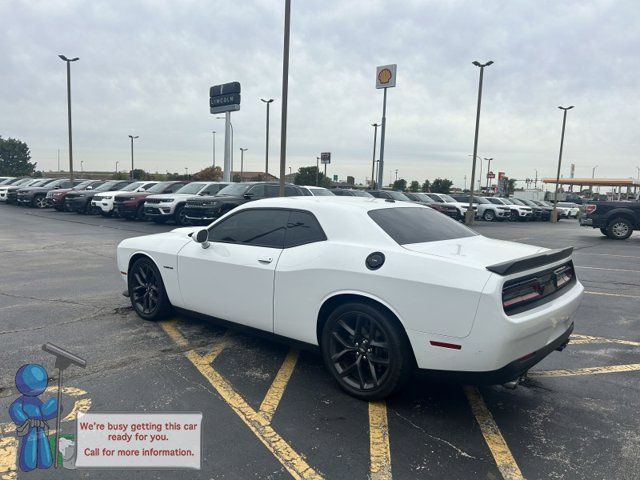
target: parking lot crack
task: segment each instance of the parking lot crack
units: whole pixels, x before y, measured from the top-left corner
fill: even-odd
[[[403,420],[413,427],[419,430],[424,434],[431,438],[448,446],[454,450],[460,455],[466,458],[475,459],[477,457],[472,456],[450,442],[444,439],[431,434],[425,430],[425,429],[411,421],[411,420],[401,414],[397,410],[392,410],[395,415]]]

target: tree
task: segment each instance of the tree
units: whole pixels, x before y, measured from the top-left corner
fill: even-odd
[[[222,172],[221,167],[218,166],[214,167],[208,167],[198,172],[193,175],[193,179],[199,181],[218,181],[222,179]]]
[[[425,180],[423,184],[422,185],[422,192],[430,192],[431,190],[431,184],[429,180]]]
[[[515,190],[515,185],[516,179],[511,178],[509,179],[508,180],[508,194],[513,194]]]
[[[395,181],[394,182],[392,188],[393,190],[398,191],[405,191],[407,186],[407,183],[405,179],[399,179]]]
[[[33,174],[37,164],[30,162],[31,158],[29,149],[26,143],[16,139],[10,138],[4,139],[0,136],[0,174],[10,176],[27,176]]]
[[[300,167],[294,181],[295,185],[307,185],[311,186],[316,185],[317,178],[320,186],[329,187],[331,182],[328,178],[327,179],[321,171],[318,175],[318,170],[316,166],[312,166],[308,167]]]
[[[132,177],[136,180],[146,180],[151,179],[149,175],[145,170],[141,169],[135,169],[134,168]]]
[[[232,181],[238,183],[240,183],[242,180],[242,178],[239,173],[235,173],[232,178]]]
[[[431,191],[435,193],[442,193],[446,194],[450,193],[450,188],[454,183],[448,179],[436,178],[433,182],[431,186]]]
[[[409,188],[410,192],[419,192],[420,190],[420,184],[418,181],[414,180],[415,181],[412,181]]]

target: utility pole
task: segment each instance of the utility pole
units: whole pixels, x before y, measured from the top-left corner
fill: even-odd
[[[537,189],[538,173],[537,169],[534,169],[536,174],[535,177],[534,184],[534,188]]]
[[[248,150],[248,148],[242,148],[242,147],[240,148],[241,154],[241,166],[240,181],[242,182],[244,181],[243,172],[243,164],[244,152]]]
[[[371,124],[374,128],[374,138],[373,147],[372,168],[371,185],[371,189],[374,190],[376,189],[375,168],[376,158],[375,160],[376,154],[377,132],[378,127],[381,126],[377,123]]]
[[[130,179],[134,181],[134,139],[140,138],[138,137],[140,136],[135,136],[129,135],[130,140],[131,144],[131,168]]]
[[[318,155],[317,159],[317,163],[316,180],[316,186],[319,186],[319,164],[320,158]]]
[[[269,170],[268,168],[269,158],[269,116],[270,108],[269,110],[270,104],[275,100],[271,99],[266,100],[261,98],[261,101],[266,104],[266,136],[265,159],[265,174],[268,174]],[[264,180],[267,180],[266,176]]]
[[[72,127],[71,104],[71,82],[70,78],[71,74],[70,69],[70,63],[80,60],[78,56],[70,59],[63,55],[58,55],[60,59],[66,62],[67,72],[67,84],[68,128],[69,154],[69,169],[70,181],[72,185],[74,181],[73,160],[72,135]],[[57,457],[56,455],[56,467],[57,465]]]
[[[215,139],[216,131],[212,131],[213,142],[212,153],[212,166],[214,169],[216,165],[215,156]]]
[[[563,119],[561,137],[557,172],[555,189],[554,196],[554,203],[553,210],[551,214],[551,222],[556,223],[558,220],[557,204],[558,198],[559,181],[562,161],[563,147],[567,115],[567,111],[575,107],[574,106],[564,107],[560,106],[557,108],[563,110]]]
[[[285,181],[284,181],[286,162],[287,119],[288,93],[289,56],[290,34],[290,20],[291,0],[285,0],[285,17],[284,34],[283,57],[282,95],[281,133],[280,171],[279,186],[279,196],[284,197],[285,193]]]
[[[473,224],[475,215],[473,207],[475,176],[477,152],[479,132],[480,117],[482,93],[483,79],[484,68],[493,64],[493,61],[489,61],[484,64],[474,60],[473,65],[480,68],[479,83],[477,105],[477,109],[475,131],[473,153],[472,163],[471,184],[469,202],[469,206],[465,214],[465,224],[469,225]]]

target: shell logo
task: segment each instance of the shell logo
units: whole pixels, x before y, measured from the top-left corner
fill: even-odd
[[[380,84],[385,85],[389,83],[392,77],[392,72],[387,68],[383,68],[378,74],[378,80]]]

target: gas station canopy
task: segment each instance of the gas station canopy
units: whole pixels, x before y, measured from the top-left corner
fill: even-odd
[[[602,179],[594,178],[560,178],[558,182],[561,185],[593,186],[608,187],[640,187],[640,180],[631,178],[600,178]],[[541,181],[546,184],[556,184],[556,178],[545,178]]]

